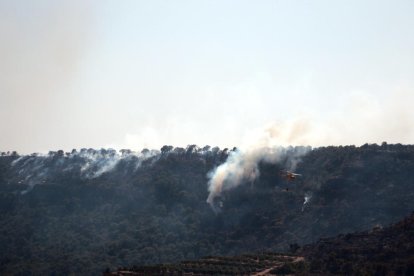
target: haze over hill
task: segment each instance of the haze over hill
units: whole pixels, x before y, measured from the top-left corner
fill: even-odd
[[[413,211],[414,177],[414,6],[413,0],[281,1],[268,0],[252,1],[235,0],[175,1],[44,0],[40,1],[0,0],[0,274],[32,274],[37,275],[96,274],[109,267],[151,264],[197,258],[206,255],[233,255],[258,250],[287,250],[292,243],[304,244],[326,236],[368,229],[375,225],[392,223]],[[287,170],[302,175],[292,178]]]
[[[138,151],[145,147],[159,149],[164,145],[185,146],[192,143],[225,147],[239,146],[258,128],[279,124],[284,132],[300,121],[304,127],[300,145],[323,146],[389,142],[409,144],[414,142],[414,92],[414,7],[411,0],[376,0],[336,2],[321,0],[306,2],[261,0],[259,4],[248,1],[182,1],[171,3],[164,1],[87,1],[49,0],[34,2],[0,0],[0,74],[0,151],[16,150],[21,153],[46,152],[52,149],[69,151],[74,148],[128,148]]]
[[[2,154],[0,158],[0,244],[3,249],[0,256],[2,273],[31,273],[83,274],[98,273],[107,267],[127,266],[177,261],[209,255],[230,255],[262,250],[285,251],[292,243],[304,244],[327,236],[369,229],[376,225],[386,225],[408,215],[414,208],[412,200],[414,193],[414,146],[385,144],[373,145],[317,148],[291,147],[275,153],[279,158],[247,159],[257,161],[255,178],[241,176],[234,182],[234,171],[230,169],[221,182],[224,188],[214,195],[214,200],[207,202],[213,190],[209,189],[208,182],[215,181],[214,172],[227,163],[252,167],[250,162],[232,163],[235,157],[243,154],[236,150],[191,146],[184,149],[166,146],[155,152],[146,150],[138,154],[126,150],[121,152],[87,149],[69,153],[58,151],[43,156],[33,155]],[[303,176],[290,183],[280,176],[280,171],[294,164],[297,172]]]

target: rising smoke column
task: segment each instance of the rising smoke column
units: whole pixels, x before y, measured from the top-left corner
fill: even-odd
[[[224,191],[229,190],[239,185],[243,181],[254,181],[260,174],[258,167],[261,160],[266,159],[266,157],[278,157],[278,155],[272,156],[272,152],[277,149],[266,149],[256,149],[252,151],[244,152],[238,150],[231,152],[226,161],[226,162],[219,166],[208,174],[209,179],[208,185],[209,195],[207,199],[208,203],[213,206],[215,198],[219,196]]]
[[[37,185],[45,183],[50,179],[56,178],[60,174],[64,174],[68,173],[72,175],[76,175],[83,179],[91,179],[100,177],[103,174],[113,171],[121,161],[126,162],[136,171],[145,161],[152,160],[151,165],[159,159],[160,155],[159,150],[144,150],[140,153],[135,152],[128,150],[121,150],[118,152],[113,149],[103,149],[99,150],[89,149],[81,149],[80,152],[74,151],[66,154],[52,151],[47,154],[41,154],[23,155],[12,161],[11,165],[15,172],[15,179],[18,184],[26,185],[28,188],[20,193],[25,194],[29,192]]]
[[[310,201],[312,197],[312,193],[305,193],[303,206],[302,207],[302,212],[304,211],[306,206]]]
[[[258,167],[260,162],[275,164],[284,161],[288,170],[295,170],[297,164],[299,163],[302,156],[312,149],[308,147],[299,146],[295,147],[285,145],[294,144],[303,144],[306,140],[309,127],[307,123],[303,121],[298,121],[291,124],[286,124],[270,125],[261,130],[257,131],[251,135],[250,142],[240,150],[232,151],[225,162],[208,173],[208,189],[209,193],[207,201],[212,207],[214,211],[219,211],[215,203],[216,199],[225,191],[230,190],[238,186],[242,183],[248,181],[252,182],[261,174]]]

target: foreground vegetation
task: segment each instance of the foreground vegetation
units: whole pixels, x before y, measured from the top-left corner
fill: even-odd
[[[175,264],[144,266],[134,266],[130,268],[120,268],[115,272],[106,271],[103,276],[120,275],[284,275],[288,274],[299,275],[414,275],[414,214],[397,223],[383,229],[376,227],[370,231],[352,233],[331,238],[324,238],[313,244],[307,245],[300,248],[293,247],[295,254],[260,253],[233,257],[208,257],[195,261],[185,261]]]

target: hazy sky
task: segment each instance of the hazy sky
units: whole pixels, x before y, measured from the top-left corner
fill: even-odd
[[[15,150],[26,153],[40,151],[89,147],[107,147],[141,149],[145,147],[158,148],[165,144],[184,146],[188,144],[230,146],[238,146],[259,130],[270,126],[279,128],[280,143],[298,143],[314,145],[380,143],[414,143],[414,1],[351,1],[297,1],[293,0],[277,1],[153,1],[54,1],[8,1],[0,0],[0,151]]]

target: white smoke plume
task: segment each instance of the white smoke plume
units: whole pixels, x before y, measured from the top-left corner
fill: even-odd
[[[287,170],[295,170],[296,166],[304,154],[311,150],[310,146],[306,147],[297,145],[304,145],[310,139],[309,134],[310,125],[305,121],[296,121],[288,124],[273,124],[266,127],[264,129],[252,132],[246,140],[247,141],[240,150],[232,151],[227,158],[226,162],[216,168],[212,171],[208,173],[208,186],[209,194],[207,201],[215,211],[219,209],[215,204],[215,200],[220,197],[223,191],[232,189],[247,181],[253,182],[260,174],[258,166],[260,162],[265,162],[274,164],[286,159]],[[296,144],[296,147],[291,146]]]
[[[16,178],[17,183],[27,186],[26,190],[20,193],[25,194],[33,189],[34,186],[44,183],[49,179],[53,178],[59,173],[63,173],[78,174],[81,178],[88,179],[96,178],[115,169],[119,162],[124,161],[128,163],[134,171],[138,169],[144,161],[151,159],[152,161],[149,165],[158,160],[160,153],[158,150],[144,150],[139,153],[128,150],[121,150],[118,152],[112,149],[103,149],[99,150],[87,149],[83,149],[78,152],[67,153],[51,152],[48,154],[36,154],[20,156],[11,163],[11,166],[15,168],[17,173]]]
[[[303,206],[302,207],[302,212],[303,212],[306,206],[310,201],[312,197],[312,194],[310,193],[305,193]]]

